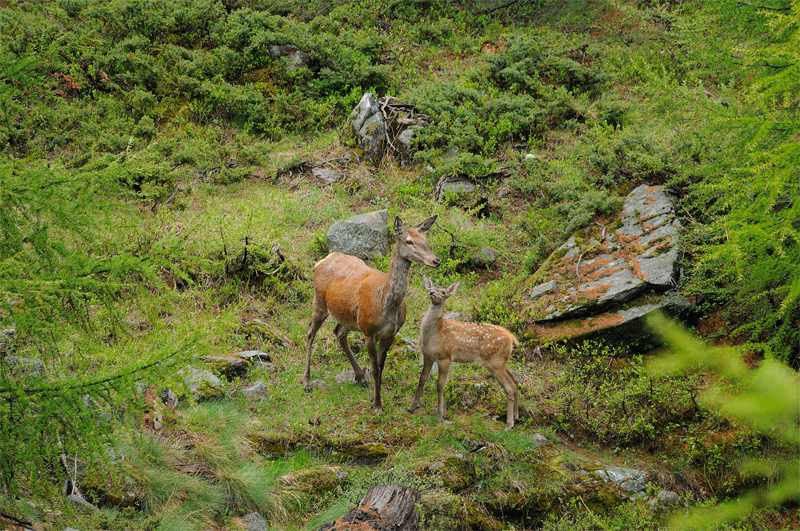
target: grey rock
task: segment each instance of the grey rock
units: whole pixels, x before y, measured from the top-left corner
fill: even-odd
[[[296,71],[302,68],[308,68],[310,56],[299,48],[292,45],[273,45],[269,47],[269,52],[272,57],[282,57],[286,59],[287,63],[287,69],[290,71]]]
[[[550,281],[542,283],[533,288],[529,296],[530,299],[536,299],[542,296],[552,292],[557,288],[558,284],[557,280],[550,280]]]
[[[199,401],[207,399],[217,398],[221,397],[224,393],[221,380],[210,371],[197,369],[192,365],[178,371],[177,374],[182,376],[187,384],[195,399]]]
[[[249,361],[237,356],[210,356],[205,358],[204,359],[204,363],[208,366],[214,369],[224,376],[229,379],[242,376],[246,373],[249,367]]]
[[[312,168],[311,172],[315,177],[320,179],[326,182],[331,184],[337,182],[341,178],[340,174],[333,171],[320,168]]]
[[[470,260],[471,265],[476,268],[486,268],[490,267],[494,264],[497,259],[497,253],[491,249],[487,247],[482,247],[475,256],[473,256]]]
[[[365,157],[374,164],[378,164],[386,152],[386,126],[382,111],[373,94],[365,93],[359,103],[350,114],[348,121],[358,144],[363,149]]]
[[[539,433],[535,433],[531,438],[534,448],[538,449],[542,447],[551,443],[549,439]]]
[[[388,226],[388,211],[384,209],[359,215],[349,219],[337,222],[328,229],[326,236],[326,244],[330,252],[339,252],[355,256],[364,259],[373,259],[377,254],[385,255],[391,250],[391,243]]]
[[[436,200],[441,201],[449,196],[457,196],[474,192],[476,190],[476,186],[469,180],[463,177],[451,176],[446,176],[439,180],[436,187]]]
[[[44,366],[41,361],[32,359],[13,356],[9,356],[5,358],[6,364],[10,367],[13,374],[17,376],[36,377],[41,377],[44,372]]]
[[[167,406],[172,408],[176,408],[179,402],[178,397],[176,393],[170,389],[165,389],[167,390],[162,391],[161,395],[162,403]]]
[[[657,511],[671,508],[680,505],[680,497],[677,493],[663,489],[658,492],[658,494],[647,502],[648,508],[653,511]]]
[[[244,524],[247,531],[268,531],[268,526],[264,519],[257,513],[253,512],[242,517],[242,523]]]
[[[647,477],[647,473],[639,470],[613,466],[609,466],[604,470],[597,470],[596,473],[601,479],[618,485],[626,491],[630,493],[642,493],[646,491],[648,486]]]
[[[314,380],[310,383],[310,387],[314,388],[318,388],[325,387],[326,383],[322,380]]]
[[[248,336],[255,336],[268,341],[273,344],[291,348],[294,348],[294,343],[271,325],[259,319],[251,319],[242,325],[241,332]]]
[[[77,508],[87,512],[99,512],[99,508],[85,500],[83,497],[77,494],[71,494],[67,497],[70,503],[71,503]]]
[[[13,341],[16,336],[16,329],[4,329],[0,331],[0,354],[10,353],[12,349]]]
[[[268,388],[264,382],[259,380],[247,387],[242,390],[242,395],[243,395],[251,399],[264,399],[268,397]]]
[[[352,368],[339,373],[335,378],[335,382],[338,384],[343,384],[345,383],[352,384],[356,383],[355,372]],[[371,380],[372,378],[371,370],[366,367],[362,366],[367,380]]]
[[[264,370],[268,372],[277,373],[279,369],[275,363],[267,362],[257,360],[252,363],[254,367]]]
[[[241,351],[235,355],[251,362],[259,361],[272,362],[271,357],[269,353],[263,351],[257,350],[249,350],[245,351]]]

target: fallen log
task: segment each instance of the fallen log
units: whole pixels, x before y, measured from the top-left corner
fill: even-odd
[[[397,485],[382,485],[372,487],[361,501],[356,509],[347,513],[335,521],[322,526],[319,531],[418,531],[419,515],[415,507],[421,500],[419,492],[413,489]]]

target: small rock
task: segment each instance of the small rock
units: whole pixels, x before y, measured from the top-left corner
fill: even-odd
[[[170,389],[167,389],[161,392],[161,399],[163,404],[173,409],[177,408],[178,402],[178,397],[175,392]]]
[[[68,496],[68,500],[76,507],[82,510],[89,512],[99,512],[99,508],[85,500],[82,496],[73,493]]]
[[[247,360],[251,362],[258,360],[266,362],[272,362],[271,357],[269,353],[258,350],[248,350],[237,353],[236,356]]]
[[[337,384],[342,384],[346,383],[351,384],[357,383],[355,376],[355,371],[352,369],[348,369],[336,375],[335,380]],[[371,370],[366,367],[362,366],[362,370],[364,370],[367,381],[372,379]]]
[[[37,360],[12,356],[8,356],[5,360],[6,364],[11,368],[12,372],[15,376],[22,376],[41,377],[44,372],[44,366],[41,361]]]
[[[539,433],[534,433],[531,439],[533,446],[537,449],[550,444],[550,440],[546,437]]]
[[[211,372],[206,370],[200,370],[192,366],[180,370],[177,374],[182,375],[186,382],[195,399],[199,401],[204,400],[218,398],[224,395],[221,380]]]
[[[265,399],[269,397],[268,388],[263,381],[260,380],[245,388],[241,391],[243,395],[251,399]]]
[[[296,71],[303,67],[308,68],[310,56],[295,45],[273,45],[269,47],[269,52],[272,57],[282,57],[286,59],[287,63],[287,70],[292,71]]]
[[[680,497],[677,493],[663,489],[658,492],[657,496],[648,501],[647,504],[648,508],[653,512],[674,507],[680,504]]]
[[[310,387],[315,388],[320,388],[326,386],[326,382],[322,380],[314,380],[310,383]]]
[[[243,324],[241,330],[247,337],[252,336],[257,336],[274,344],[290,348],[294,348],[296,344],[283,334],[267,323],[259,319],[252,319]]]
[[[254,512],[247,515],[242,518],[242,523],[244,524],[247,531],[268,531],[268,526],[264,519],[257,513]]]
[[[558,282],[554,280],[550,280],[534,287],[531,292],[529,296],[532,300],[552,292],[557,288]]]
[[[311,172],[315,177],[320,179],[326,182],[331,184],[337,182],[341,176],[337,173],[333,171],[320,168],[312,168]]]
[[[456,196],[474,192],[476,189],[475,185],[469,180],[465,178],[453,176],[448,176],[440,179],[436,188],[436,200],[441,201],[449,195],[454,195]]]
[[[491,249],[487,247],[482,247],[477,254],[470,259],[470,263],[474,268],[483,269],[491,267],[497,259],[497,254]]]
[[[14,339],[16,335],[16,329],[5,329],[0,331],[0,354],[11,352],[12,348],[12,344]]]
[[[276,364],[268,362],[258,360],[253,362],[253,366],[259,369],[265,370],[272,373],[277,373],[279,368]]]
[[[244,375],[249,367],[248,359],[246,360],[237,356],[209,356],[204,359],[204,363],[224,376],[229,380],[236,377],[240,377]]]
[[[344,485],[347,481],[349,474],[336,466],[329,466],[293,472],[277,478],[278,482],[293,489],[310,494],[321,494],[334,489],[339,486]]]

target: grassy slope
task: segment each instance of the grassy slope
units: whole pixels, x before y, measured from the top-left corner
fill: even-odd
[[[668,180],[679,163],[665,164],[664,156],[692,157],[667,148],[687,137],[716,104],[695,88],[673,83],[672,57],[664,58],[665,21],[625,3],[591,12],[574,5],[530,11],[528,25],[551,25],[603,46],[629,131],[616,135],[594,124],[605,110],[590,99],[571,102],[584,116],[525,140],[549,162],[545,171],[523,166],[522,153],[503,145],[485,157],[514,167],[515,196],[491,202],[499,214],[481,221],[456,208],[433,204],[431,185],[419,179],[421,165],[403,169],[389,163],[377,169],[349,163],[344,185],[324,186],[290,169],[300,161],[319,162],[345,154],[335,130],[359,91],[336,94],[317,113],[330,132],[295,137],[288,118],[262,135],[245,132],[252,124],[232,110],[215,111],[198,93],[171,97],[169,88],[151,89],[158,99],[155,136],[136,128],[148,111],[147,96],[132,91],[66,99],[51,94],[65,87],[36,69],[43,107],[36,107],[46,128],[15,144],[11,135],[2,164],[38,166],[45,159],[64,175],[82,174],[129,185],[123,196],[110,196],[108,209],[87,220],[93,247],[155,258],[143,277],[126,278],[113,312],[96,311],[89,331],[69,321],[47,346],[23,328],[20,355],[48,354],[53,372],[96,367],[108,370],[167,344],[176,345],[196,331],[202,335],[185,356],[261,348],[271,350],[280,372],[252,371],[246,381],[266,380],[271,397],[255,405],[235,396],[245,381],[228,384],[230,399],[210,404],[183,404],[167,428],[170,437],[121,432],[115,437],[132,465],[129,471],[145,488],[143,510],[137,514],[109,509],[90,520],[70,515],[85,528],[229,528],[250,509],[260,510],[278,529],[312,528],[345,512],[373,483],[397,482],[422,486],[431,497],[448,497],[441,478],[420,479],[413,470],[439,457],[468,450],[467,439],[487,441],[495,452],[481,460],[486,474],[462,499],[489,506],[496,492],[534,492],[560,488],[559,463],[585,457],[653,470],[664,486],[701,495],[735,493],[740,484],[722,456],[760,444],[746,429],[734,428],[716,414],[679,412],[670,422],[652,421],[659,434],[619,447],[612,436],[625,428],[612,426],[610,439],[601,438],[578,418],[558,418],[565,390],[576,381],[557,379],[574,363],[558,353],[537,359],[529,345],[511,366],[521,375],[523,402],[533,417],[508,434],[493,417],[504,411],[498,386],[480,387],[486,376],[477,367],[455,367],[447,395],[451,426],[433,422],[433,386],[429,383],[421,410],[412,416],[405,412],[420,368],[414,356],[394,352],[387,365],[384,416],[369,413],[369,391],[333,383],[333,376],[347,367],[327,324],[319,334],[312,374],[328,384],[309,396],[301,390],[302,348],[282,349],[242,336],[238,324],[253,316],[270,322],[302,346],[311,294],[310,267],[321,255],[315,241],[332,222],[373,208],[385,208],[411,222],[437,212],[441,217],[430,239],[433,251],[450,257],[453,233],[460,244],[435,279],[441,283],[462,280],[465,284],[448,308],[511,326],[514,322],[507,305],[515,284],[572,225],[568,210],[591,214],[597,205],[580,203],[581,194],[596,186],[614,199],[616,188],[643,178]],[[488,19],[472,24],[457,10],[434,7],[418,25],[393,27],[395,40],[384,47],[383,58],[399,72],[384,89],[400,95],[427,82],[457,81],[473,88],[480,83],[461,79],[462,71],[482,65],[481,43],[507,41],[528,31]],[[245,437],[254,433],[312,441],[381,441],[393,451],[385,463],[372,467],[349,467],[351,484],[322,496],[310,496],[278,484],[276,476],[329,462],[329,458],[302,449],[280,460],[255,456]],[[239,253],[244,239],[268,249],[276,242],[306,278],[255,287],[222,275],[225,258]],[[566,520],[574,528],[656,526],[633,504],[615,515],[589,512],[576,505]],[[483,244],[500,250],[500,264],[491,272],[457,272],[458,260]],[[414,340],[427,303],[415,265],[409,289],[409,319],[401,334]],[[260,177],[224,185],[208,176],[230,163]],[[532,451],[529,436],[537,430],[562,441],[559,447],[542,452]],[[191,476],[179,471],[185,463],[200,463],[214,471],[210,476]],[[611,182],[585,180],[600,164],[610,168]],[[31,518],[48,520],[55,529],[61,520],[20,506]],[[428,527],[450,525],[435,511],[425,516]],[[594,162],[590,170],[565,158],[572,152]],[[537,517],[513,516],[515,526],[537,526]],[[345,6],[334,13],[340,24],[351,23]],[[78,249],[85,243],[67,230],[68,245]],[[532,255],[529,241],[542,233],[546,238]],[[310,96],[293,111],[308,117]],[[733,97],[733,87],[720,83],[720,97]],[[759,528],[767,525],[756,516],[747,526]],[[261,87],[277,105],[280,94]],[[368,4],[364,11],[377,17],[378,6]],[[109,121],[90,118],[104,112]]]

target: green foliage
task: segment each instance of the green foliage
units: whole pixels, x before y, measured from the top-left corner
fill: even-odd
[[[798,40],[800,36],[800,6],[794,2],[778,10],[740,9],[724,26],[741,29],[743,35],[750,36],[754,18],[773,29],[768,36],[751,37],[741,42],[737,39],[724,45],[731,53],[740,56],[755,77],[742,94],[742,101],[726,109],[718,107],[702,132],[704,139],[716,138],[717,153],[697,154],[699,163],[687,178],[678,181],[686,188],[685,205],[693,217],[686,240],[688,250],[694,257],[687,284],[687,292],[701,296],[709,307],[723,306],[725,318],[731,323],[732,333],[748,343],[750,349],[781,360],[796,363],[800,341],[796,317],[800,307],[800,278],[796,266],[800,262],[798,178],[800,119],[800,72],[797,59]],[[731,12],[716,4],[701,17],[682,29],[682,36],[691,41],[701,63],[697,69],[719,68],[711,58],[701,53],[703,39],[696,39],[697,32]]]
[[[653,360],[649,365],[650,374],[672,373],[678,374],[705,369],[732,383],[732,387],[713,385],[706,389],[700,398],[703,404],[749,426],[768,438],[783,446],[785,454],[775,459],[758,456],[749,457],[738,465],[743,476],[761,478],[766,486],[714,507],[694,511],[685,516],[677,516],[671,524],[678,529],[710,528],[720,521],[733,521],[761,508],[781,506],[798,502],[797,486],[800,479],[800,408],[800,387],[795,373],[775,360],[765,359],[756,369],[749,369],[740,359],[740,350],[731,348],[712,348],[694,338],[680,327],[661,316],[650,318],[648,323],[668,344],[672,355]]]
[[[672,423],[688,420],[700,413],[695,400],[701,386],[697,377],[670,377],[649,374],[645,369],[641,357],[619,358],[621,352],[608,346],[588,343],[568,353],[562,352],[569,360],[566,369],[557,381],[559,389],[556,401],[559,409],[558,420],[565,431],[581,430],[605,443],[626,446],[652,441],[670,428]]]

